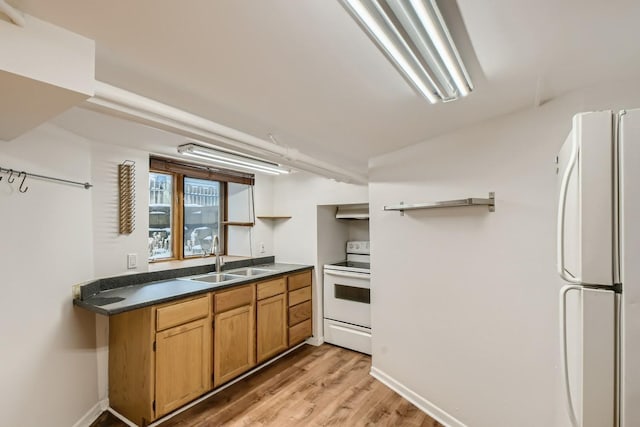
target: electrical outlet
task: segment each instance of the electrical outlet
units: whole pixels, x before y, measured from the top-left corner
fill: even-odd
[[[132,254],[127,254],[127,268],[129,269],[133,269],[137,268],[137,254],[135,253],[130,253]]]
[[[72,295],[73,299],[79,299],[81,295],[81,285],[79,284],[77,284],[72,286]]]
[[[265,253],[265,246],[264,242],[260,242],[259,245],[259,253]]]

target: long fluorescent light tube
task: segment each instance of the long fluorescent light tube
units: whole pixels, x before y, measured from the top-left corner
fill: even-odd
[[[441,14],[435,0],[340,0],[345,8],[413,87],[432,103],[454,100],[469,94],[474,88]]]
[[[437,99],[432,91],[433,84],[425,82],[423,77],[419,75],[412,63],[416,62],[417,58],[406,58],[413,55],[407,46],[402,46],[400,42],[394,40],[393,33],[396,32],[394,28],[386,26],[358,0],[354,1],[346,0],[344,3],[348,4],[354,14],[371,34],[371,35],[387,55],[391,57],[396,64],[410,81],[410,82],[418,91],[432,103],[436,103]]]
[[[289,170],[282,168],[277,164],[264,161],[257,159],[242,156],[194,144],[185,144],[178,147],[178,152],[183,155],[205,160],[210,162],[238,168],[247,169],[254,171],[273,175],[288,174]]]

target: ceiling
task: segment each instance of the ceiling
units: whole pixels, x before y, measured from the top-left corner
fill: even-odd
[[[345,11],[337,0],[110,0],[8,0],[10,4],[27,13],[97,41],[96,79],[227,125],[265,140],[272,133],[280,144],[344,168],[366,173],[367,159],[496,116],[541,103],[560,94],[610,79],[628,78],[640,74],[640,46],[639,42],[640,2],[633,0],[457,0],[439,0],[476,89],[466,98],[454,102],[432,105],[415,93]],[[58,118],[60,125],[90,137],[156,151],[184,142],[184,138],[167,136],[136,145],[133,134],[144,140],[144,130],[134,131],[123,122],[98,116],[92,112],[76,109]]]

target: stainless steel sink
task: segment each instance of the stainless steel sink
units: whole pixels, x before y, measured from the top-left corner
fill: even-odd
[[[228,274],[243,276],[255,276],[273,273],[275,273],[278,271],[273,269],[259,268],[250,267],[232,271]]]
[[[219,283],[239,279],[244,277],[243,275],[231,274],[222,273],[218,274],[214,273],[212,274],[208,274],[190,278],[190,280],[206,282],[211,283]]]

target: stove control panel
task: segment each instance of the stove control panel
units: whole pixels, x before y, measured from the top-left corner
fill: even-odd
[[[348,241],[346,245],[346,253],[351,254],[370,254],[370,241]]]

